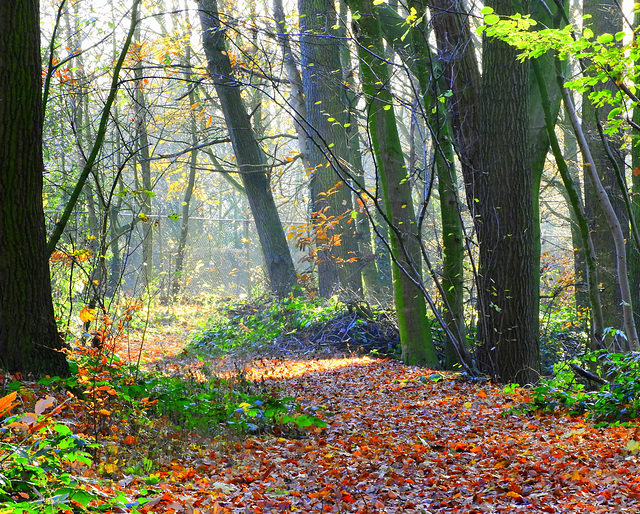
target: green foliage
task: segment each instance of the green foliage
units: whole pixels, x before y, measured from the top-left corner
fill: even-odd
[[[562,306],[544,313],[541,323],[540,348],[541,366],[544,374],[550,375],[554,374],[554,366],[559,363],[576,357],[585,351],[588,337],[586,329],[587,324],[586,319],[588,312],[578,312],[572,307]]]
[[[594,421],[605,424],[626,422],[640,417],[640,352],[626,354],[598,351],[585,354],[579,358],[557,364],[554,368],[555,373],[552,378],[545,379],[531,392],[529,400],[515,409],[521,412],[538,410],[547,411],[565,411],[571,414],[585,414]],[[604,382],[600,385],[595,378],[590,380],[576,371],[576,366]]]
[[[605,132],[614,134],[620,131],[630,111],[637,106],[636,90],[634,85],[640,78],[640,51],[634,37],[625,44],[625,32],[595,35],[585,22],[581,37],[571,24],[560,28],[548,28],[537,30],[532,30],[538,23],[529,17],[518,14],[511,16],[499,16],[488,6],[482,10],[485,24],[479,28],[479,32],[491,37],[495,37],[519,49],[521,60],[540,57],[550,51],[554,51],[560,59],[565,60],[570,56],[581,61],[584,67],[584,72],[566,83],[565,86],[582,93],[588,93],[593,103],[597,108],[606,104],[612,106]],[[600,87],[598,91],[591,90],[595,85],[613,82],[618,86],[616,91]],[[588,16],[582,18],[587,21]]]
[[[287,425],[291,425],[303,428],[312,426],[323,427],[327,424],[312,413],[303,413],[300,404],[290,397],[279,398],[275,393],[249,381],[240,374],[232,378],[226,379],[213,375],[206,380],[198,379],[194,376],[186,379],[178,376],[154,375],[147,375],[136,382],[122,387],[122,393],[126,398],[137,399],[147,398],[147,413],[157,416],[165,416],[173,423],[184,429],[208,433],[212,433],[230,427],[241,432],[273,431]]]
[[[338,315],[344,307],[337,299],[329,300],[311,300],[300,297],[289,297],[282,300],[274,300],[264,303],[235,302],[230,304],[223,309],[222,316],[211,321],[210,326],[195,336],[191,348],[215,355],[226,355],[272,347],[274,340],[310,327],[315,324],[327,321]]]
[[[13,416],[5,420],[0,431],[0,455],[4,456],[0,461],[0,513],[51,514],[59,512],[100,512],[109,509],[120,509],[135,507],[120,496],[107,501],[101,496],[82,488],[82,484],[73,473],[73,469],[79,467],[90,467],[92,463],[90,449],[96,447],[73,433],[67,425],[60,423],[53,424],[50,420],[52,413],[44,413],[53,403],[46,399],[36,403],[36,411],[41,414],[30,413]],[[134,508],[128,512],[136,513],[140,511]],[[98,502],[103,506],[97,508]]]

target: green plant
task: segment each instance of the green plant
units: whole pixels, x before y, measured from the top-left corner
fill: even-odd
[[[210,433],[230,427],[243,432],[270,431],[285,425],[295,425],[301,428],[312,426],[324,427],[325,423],[317,415],[304,413],[299,403],[290,397],[278,398],[274,392],[249,381],[241,373],[229,379],[213,376],[206,380],[198,379],[194,376],[188,377],[157,375],[147,375],[135,383],[123,386],[122,393],[129,398],[150,398],[147,402],[147,410],[151,415],[165,416],[174,424],[184,429]]]
[[[539,385],[532,390],[529,401],[517,406],[515,410],[525,412],[538,410],[551,411],[566,411],[571,414],[585,414],[591,419],[601,424],[623,423],[640,417],[640,353],[636,352],[627,354],[598,351],[588,353],[578,358],[556,364],[553,377],[543,379]]]
[[[345,310],[344,305],[335,298],[328,300],[312,300],[292,296],[281,300],[270,300],[262,303],[236,302],[225,306],[222,310],[223,317],[216,316],[210,325],[195,336],[189,348],[215,355],[224,355],[255,350],[273,345],[273,341],[295,332],[308,328],[315,324],[327,321],[335,317]]]
[[[62,410],[64,404],[54,408],[55,399],[48,397],[36,402],[34,412],[15,415],[5,420],[0,431],[0,513],[53,514],[59,512],[96,512],[105,510],[99,506],[106,504],[104,499],[85,489],[73,473],[75,469],[91,466],[92,462],[88,449],[93,446],[72,432],[67,425],[53,422],[53,416]],[[14,407],[17,394],[13,392],[0,400],[0,416],[7,414]],[[126,500],[120,496],[107,502],[110,508],[124,508]],[[130,513],[140,512],[134,508]]]

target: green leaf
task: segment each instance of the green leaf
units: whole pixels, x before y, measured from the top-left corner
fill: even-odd
[[[484,16],[484,21],[485,25],[493,25],[499,22],[500,20],[499,16],[494,14],[489,14]]]
[[[607,44],[614,40],[614,36],[611,34],[606,33],[599,36],[598,35],[597,41],[602,44]]]
[[[486,6],[479,12],[484,15],[491,14],[494,12],[493,8]]]

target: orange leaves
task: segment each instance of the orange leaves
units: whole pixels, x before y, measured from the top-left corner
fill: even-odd
[[[15,401],[17,394],[15,391],[0,399],[0,417],[5,415],[9,413],[15,405]]]
[[[307,404],[324,406],[330,426],[320,432],[306,432],[302,439],[263,434],[241,440],[211,442],[188,434],[178,435],[170,444],[185,443],[182,452],[154,457],[146,474],[128,473],[127,455],[133,456],[133,465],[145,457],[149,445],[160,445],[153,435],[165,420],[158,420],[149,431],[134,432],[111,426],[102,448],[112,448],[100,471],[113,474],[114,483],[104,487],[105,494],[140,498],[141,492],[152,501],[137,507],[141,512],[208,514],[283,512],[397,513],[410,512],[561,512],[565,513],[612,512],[625,508],[634,509],[640,500],[640,462],[624,448],[627,441],[640,439],[632,427],[595,428],[579,419],[564,417],[502,415],[507,397],[498,386],[461,381],[446,372],[438,383],[428,378],[434,372],[380,359],[352,359],[265,361],[245,371],[252,380],[264,379],[265,386],[282,388],[282,392]],[[87,390],[95,399],[96,412],[117,410],[109,383],[102,382]],[[29,422],[54,410],[52,398],[36,401]],[[15,402],[15,394],[0,399],[0,414]],[[163,366],[187,367],[183,361],[163,361]]]
[[[35,433],[47,427],[51,424],[51,418],[62,410],[66,404],[68,400],[62,403],[57,407],[46,413],[45,412],[55,405],[56,401],[53,397],[49,396],[37,401],[33,412],[26,412],[19,418],[4,426],[15,429],[31,434]],[[6,399],[11,397],[16,398],[15,392],[0,399],[0,407]],[[8,407],[9,411],[15,404],[12,404]],[[3,412],[7,413],[8,409]]]
[[[96,311],[96,309],[84,307],[81,312],[79,316],[82,322],[85,323],[92,321],[95,319]]]
[[[129,435],[125,437],[122,442],[126,445],[129,446],[133,445],[136,441],[134,437],[130,435]]]

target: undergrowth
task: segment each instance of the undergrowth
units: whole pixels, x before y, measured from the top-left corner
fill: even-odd
[[[240,371],[220,375],[201,364],[184,373],[170,374],[159,371],[147,371],[125,364],[107,347],[96,349],[77,345],[70,354],[71,378],[48,377],[35,384],[15,381],[5,385],[5,396],[0,399],[0,514],[16,513],[101,512],[108,510],[137,513],[146,500],[142,498],[130,500],[118,495],[107,498],[84,486],[88,479],[115,478],[123,474],[140,475],[143,480],[153,484],[153,470],[158,460],[169,458],[182,438],[185,444],[194,433],[202,437],[241,437],[249,433],[264,432],[297,437],[303,436],[307,428],[327,426],[317,408],[304,409],[294,398],[281,396],[277,390],[250,380]],[[8,418],[11,410],[18,412]]]
[[[326,322],[346,311],[345,305],[335,298],[330,300],[323,299],[313,300],[292,296],[284,299],[261,302],[235,302],[226,306],[210,320],[207,327],[195,335],[190,348],[216,356],[225,356],[241,353],[272,349],[275,341],[309,328],[316,324]]]
[[[624,353],[614,353],[603,350],[588,352],[578,357],[558,363],[554,366],[554,374],[541,380],[540,384],[532,389],[524,402],[512,409],[524,413],[536,411],[555,412],[564,412],[574,415],[585,415],[596,423],[604,425],[625,423],[640,417],[640,352]],[[514,391],[512,384],[507,392]]]

